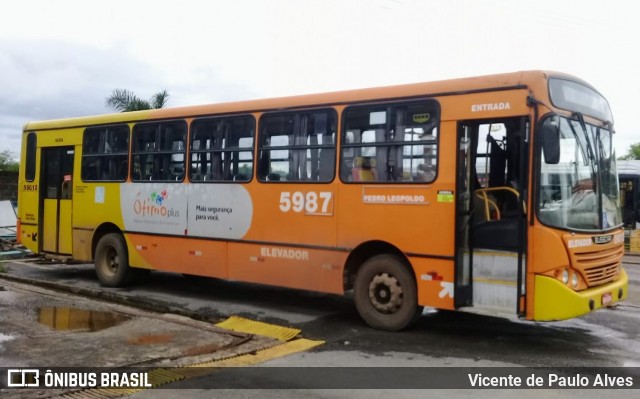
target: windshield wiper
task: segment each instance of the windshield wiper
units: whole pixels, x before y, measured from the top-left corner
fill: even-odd
[[[584,134],[588,147],[589,156],[591,159],[592,179],[595,179],[594,184],[595,182],[594,191],[597,195],[598,209],[598,214],[599,224],[601,228],[608,228],[607,222],[603,208],[603,201],[601,193],[602,191],[602,180],[601,173],[602,165],[599,164],[599,160],[595,157],[601,158],[604,154],[601,152],[598,154],[594,153],[594,148],[591,142],[591,138],[588,133],[585,121],[583,115],[579,112],[574,112],[573,114],[579,122]],[[599,134],[597,140],[600,141]]]
[[[576,121],[571,120],[568,125],[575,139],[579,149],[582,160],[585,166],[592,162],[592,158],[589,152],[589,147],[585,144],[586,140],[582,140],[579,135],[577,131],[574,123],[572,123]],[[576,159],[576,164],[578,162]]]
[[[582,113],[578,112],[574,112],[572,116],[575,116],[579,123],[582,129],[587,145],[587,152],[588,156],[591,161],[592,165],[595,163],[595,157],[594,148],[591,142],[591,139],[588,134],[586,124],[583,117]]]

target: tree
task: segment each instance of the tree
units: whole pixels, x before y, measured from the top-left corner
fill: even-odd
[[[164,90],[153,95],[150,100],[141,99],[132,92],[125,89],[114,89],[111,95],[106,100],[106,105],[111,108],[117,111],[124,112],[162,108],[166,105],[169,96],[168,92]]]
[[[15,159],[12,154],[12,152],[8,150],[3,150],[5,151],[0,152],[0,171],[18,171],[19,163]]]
[[[635,143],[637,144],[632,144],[629,149],[627,154],[619,158],[619,159],[624,160],[640,160],[640,143]]]

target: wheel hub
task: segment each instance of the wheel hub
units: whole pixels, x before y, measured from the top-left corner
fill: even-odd
[[[382,273],[373,277],[369,285],[369,297],[371,302],[375,309],[383,313],[393,313],[399,309],[402,303],[403,294],[401,285],[397,279],[387,273]]]
[[[110,272],[115,273],[116,273],[119,266],[119,257],[116,250],[112,248],[110,248],[110,249],[107,256],[107,266]]]

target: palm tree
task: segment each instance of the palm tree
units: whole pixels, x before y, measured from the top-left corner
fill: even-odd
[[[114,89],[111,95],[106,100],[106,105],[111,108],[118,111],[124,112],[162,108],[166,105],[169,96],[168,92],[164,90],[153,95],[150,100],[145,100],[138,97],[132,92],[125,89]]]

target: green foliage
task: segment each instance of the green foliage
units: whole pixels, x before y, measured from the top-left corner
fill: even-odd
[[[132,92],[125,89],[114,89],[111,95],[107,98],[105,102],[107,106],[117,111],[124,112],[163,108],[167,103],[169,95],[166,90],[154,94],[150,100],[141,99]]]
[[[8,150],[3,150],[5,151],[0,152],[0,171],[18,171],[19,164],[13,156],[12,152]]]
[[[619,158],[622,160],[640,160],[640,143],[635,143],[637,144],[632,144],[629,149],[627,154]]]
[[[155,94],[154,95],[151,99],[151,104],[152,108],[157,109],[164,108],[168,100],[169,95],[167,91],[165,90]]]

